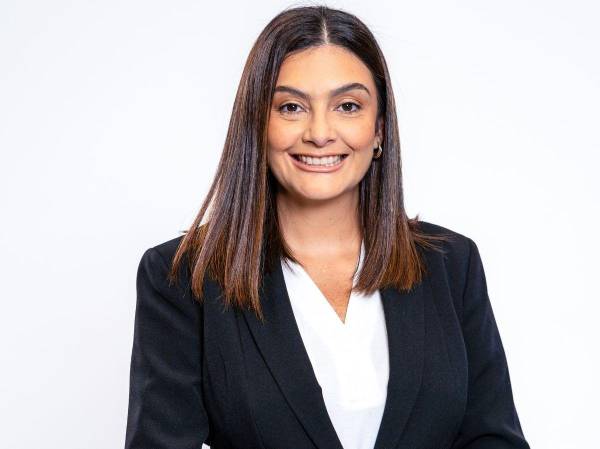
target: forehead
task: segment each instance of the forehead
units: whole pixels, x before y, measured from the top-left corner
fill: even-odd
[[[284,60],[280,69],[276,85],[291,85],[304,91],[309,92],[315,96],[319,96],[340,85],[353,82],[359,82],[366,85],[373,92],[375,87],[370,71],[366,65],[352,52],[341,47],[332,45],[313,47],[288,55]]]

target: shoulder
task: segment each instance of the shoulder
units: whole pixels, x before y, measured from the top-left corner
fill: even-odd
[[[423,233],[434,236],[444,236],[447,238],[439,245],[447,258],[456,259],[460,260],[469,258],[471,247],[476,244],[470,237],[453,229],[429,222],[420,220],[418,222],[418,229]]]
[[[166,241],[160,242],[146,249],[142,255],[141,260],[142,263],[146,263],[154,269],[160,269],[160,267],[170,267],[177,249],[183,237],[184,236],[179,236]]]
[[[460,290],[464,287],[470,267],[473,263],[480,262],[478,249],[476,244],[472,238],[456,230],[433,223],[422,221],[418,221],[418,227],[421,232],[430,235],[438,236],[442,235],[446,237],[444,241],[439,243],[440,251],[429,249],[425,250],[426,257],[428,266],[434,274],[440,275],[448,281],[451,287]]]
[[[159,335],[165,335],[177,328],[179,332],[191,332],[196,328],[202,313],[202,306],[194,297],[189,285],[189,277],[174,279],[169,276],[173,257],[182,238],[178,237],[147,248],[141,257],[138,268],[136,282],[137,299],[136,304],[136,325],[140,332],[155,332]]]
[[[170,265],[172,262],[176,251],[180,243],[183,238],[183,235],[170,239],[166,241],[160,242],[155,245],[146,251],[155,252],[163,259],[166,264]]]
[[[168,280],[168,275],[171,268],[174,256],[183,236],[180,236],[166,241],[160,242],[146,249],[143,253],[140,260],[138,270],[138,277],[142,277],[148,279],[157,288],[165,289],[170,287],[170,283]]]

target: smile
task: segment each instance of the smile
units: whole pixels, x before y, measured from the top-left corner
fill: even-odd
[[[348,154],[343,154],[341,155],[322,157],[308,157],[301,155],[290,155],[291,158],[296,166],[306,171],[325,173],[334,171],[338,169],[342,166],[345,159],[347,158]]]

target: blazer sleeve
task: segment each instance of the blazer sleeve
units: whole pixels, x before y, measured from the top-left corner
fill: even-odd
[[[450,449],[531,449],[524,437],[514,403],[507,361],[499,332],[488,295],[483,265],[477,246],[474,241],[468,238],[469,250],[469,260],[463,297],[463,304],[461,324],[468,357],[468,398],[466,411],[457,435]]]
[[[209,434],[209,422],[204,406],[201,388],[201,305],[189,295],[177,294],[181,290],[170,286],[166,278],[168,270],[166,262],[155,248],[149,248],[143,255],[138,267],[136,285],[137,296],[130,373],[129,402],[125,441],[125,449],[201,449]]]

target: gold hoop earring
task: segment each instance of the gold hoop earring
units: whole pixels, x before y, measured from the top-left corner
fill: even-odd
[[[380,145],[377,148],[377,152],[373,157],[373,159],[377,159],[381,157],[383,150],[380,143]]]

